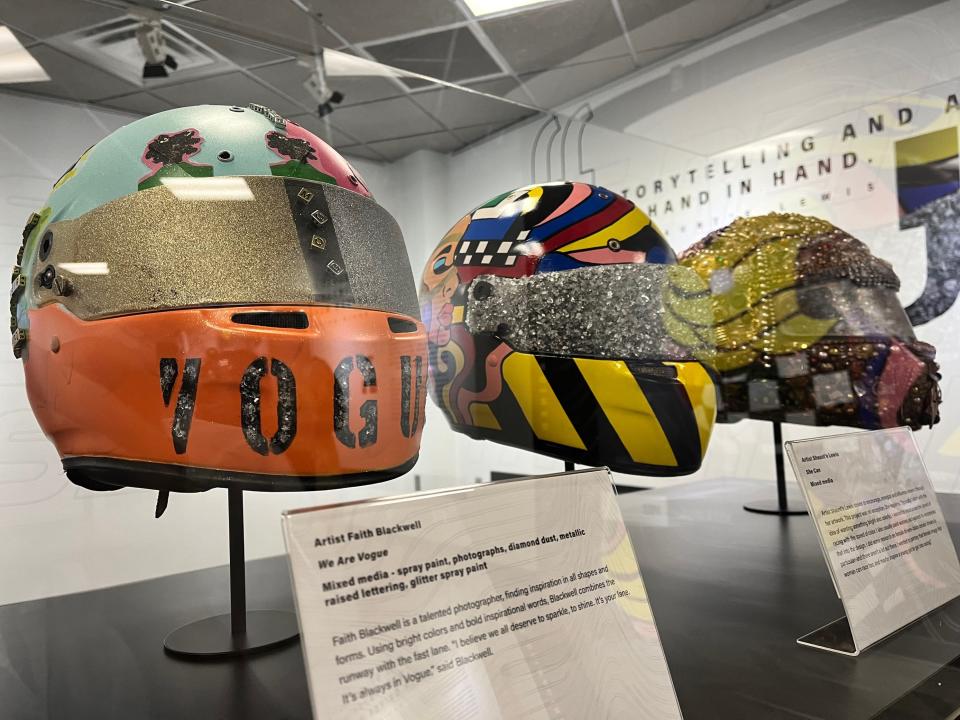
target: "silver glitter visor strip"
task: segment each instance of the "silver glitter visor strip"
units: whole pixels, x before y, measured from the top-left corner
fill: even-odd
[[[801,312],[813,318],[831,319],[836,318],[837,322],[829,331],[830,337],[895,337],[905,340],[915,339],[913,328],[900,302],[896,291],[887,287],[863,287],[848,281],[836,281],[811,285],[802,285],[797,287],[798,306]]]
[[[598,358],[661,361],[709,360],[715,350],[710,327],[712,316],[707,286],[693,270],[676,265],[618,264],[547,273],[524,278],[509,278],[490,275],[479,276],[468,286],[465,319],[471,333],[490,332],[500,337],[515,350],[528,353]],[[700,337],[678,343],[667,300],[679,296],[686,298],[685,311],[704,329]]]
[[[61,302],[78,317],[87,319],[197,306],[266,304],[329,305],[379,309],[420,319],[416,289],[402,235],[396,221],[373,200],[338,186],[296,178],[250,176],[205,178],[168,178],[162,186],[134,193],[93,210],[74,220],[52,223],[45,234],[50,240],[38,244],[34,276],[27,279],[32,305]]]

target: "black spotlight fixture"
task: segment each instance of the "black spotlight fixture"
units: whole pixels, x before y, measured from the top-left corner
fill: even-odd
[[[327,76],[322,50],[319,55],[301,60],[299,64],[312,69],[312,73],[304,83],[304,87],[317,103],[317,116],[322,118],[332,113],[337,105],[343,101],[344,97],[343,93],[330,87]]]
[[[169,51],[161,22],[157,20],[148,20],[140,24],[136,31],[137,40],[144,57],[143,79],[168,77],[168,70],[178,69],[178,63]]]
[[[322,118],[334,111],[334,106],[340,103],[344,98],[343,94],[338,91],[332,91],[327,101],[319,104],[317,109],[318,117]]]

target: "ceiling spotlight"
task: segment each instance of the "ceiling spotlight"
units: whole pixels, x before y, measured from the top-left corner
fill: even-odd
[[[335,108],[344,98],[344,94],[330,87],[328,80],[322,50],[319,55],[300,61],[300,64],[313,70],[310,76],[304,83],[304,87],[310,95],[317,103],[317,116],[322,118],[332,113]]]
[[[344,97],[342,93],[338,91],[333,91],[328,89],[329,96],[327,100],[318,103],[317,113],[319,118],[321,118],[333,112],[334,106],[342,101]]]
[[[49,81],[50,77],[36,60],[23,46],[10,29],[0,24],[0,84]]]
[[[168,77],[168,69],[177,70],[178,63],[169,52],[161,21],[157,20],[146,20],[137,27],[136,36],[139,45],[144,57],[143,79]]]
[[[528,9],[534,6],[540,6],[551,5],[561,0],[464,0],[467,7],[475,17],[481,17],[498,14],[504,15]]]

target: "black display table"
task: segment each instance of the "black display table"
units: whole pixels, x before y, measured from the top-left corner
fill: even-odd
[[[808,517],[773,518],[743,513],[742,502],[756,494],[758,484],[725,479],[626,495],[619,498],[640,562],[685,719],[715,718],[869,718],[886,708],[885,717],[938,717],[931,708],[949,702],[910,690],[929,679],[935,694],[960,689],[957,670],[942,668],[960,653],[960,602],[955,602],[856,659],[796,646],[795,638],[842,615]],[[310,717],[306,683],[299,644],[232,662],[180,661],[163,653],[162,642],[168,630],[198,617],[220,613],[229,606],[229,572],[223,567],[79,594],[0,607],[0,716],[5,720],[112,718],[274,720]],[[293,609],[285,557],[248,562],[248,605],[252,608]],[[960,497],[940,496],[955,539],[960,537]]]

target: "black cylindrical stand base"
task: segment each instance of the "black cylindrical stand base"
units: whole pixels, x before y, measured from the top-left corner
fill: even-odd
[[[243,525],[243,498],[241,490],[228,489],[231,612],[189,623],[169,634],[164,641],[164,651],[179,657],[198,659],[228,658],[273,649],[296,639],[299,633],[296,615],[288,611],[265,610],[248,611],[246,604],[244,532]]]
[[[763,514],[787,516],[808,514],[806,508],[801,506],[791,504],[789,500],[782,506],[778,499],[766,499],[747,503],[743,505],[744,510],[755,513]]]
[[[238,636],[232,633],[232,614],[226,614],[210,617],[187,624],[169,634],[164,641],[164,648],[167,653],[177,656],[198,659],[226,658],[255,653],[280,647],[297,639],[299,632],[296,615],[290,612],[271,610],[252,610],[245,613],[246,631]]]

